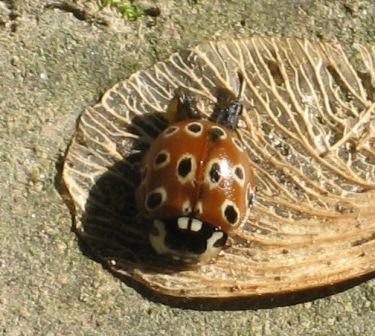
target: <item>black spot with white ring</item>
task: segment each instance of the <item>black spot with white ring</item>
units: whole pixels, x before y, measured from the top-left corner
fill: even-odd
[[[225,209],[225,210],[224,214],[226,218],[229,223],[234,224],[237,222],[238,214],[234,207],[231,205],[227,205]]]
[[[210,160],[207,164],[204,175],[204,181],[207,186],[211,189],[217,188],[219,184],[223,177],[223,173],[221,161],[218,157],[214,159]]]
[[[159,169],[165,166],[169,163],[170,159],[170,154],[168,151],[164,150],[161,150],[156,156],[154,160],[154,165],[155,169]]]
[[[223,217],[229,224],[234,225],[238,223],[239,217],[239,212],[237,206],[231,201],[227,200],[225,201],[224,201],[221,207]]]
[[[219,182],[221,175],[220,166],[218,162],[214,162],[211,166],[210,171],[209,169],[209,174],[210,180],[211,182],[216,184]]]
[[[236,181],[242,186],[244,185],[245,179],[245,174],[244,169],[242,165],[237,165],[233,167],[233,174]]]
[[[177,179],[183,184],[190,181],[193,181],[195,172],[196,170],[196,161],[195,157],[191,154],[183,154],[180,158],[177,163],[176,171]]]
[[[192,122],[188,124],[187,124],[185,128],[186,130],[190,135],[197,136],[201,135],[202,131],[203,131],[203,127],[200,123],[196,122]]]
[[[149,210],[154,210],[158,208],[165,202],[167,195],[166,191],[164,188],[160,187],[155,189],[147,195],[146,202],[146,208]]]
[[[178,174],[179,176],[184,178],[185,177],[189,174],[192,168],[191,158],[189,157],[181,160],[178,165]]]
[[[227,137],[226,133],[221,127],[217,126],[212,126],[209,131],[209,134],[211,138],[211,140],[215,142],[219,140],[223,140]]]
[[[152,193],[148,195],[147,200],[147,207],[152,210],[160,206],[162,201],[162,195],[159,193]]]
[[[167,128],[164,132],[164,137],[169,137],[176,133],[178,133],[176,132],[180,129],[176,126],[171,126]]]
[[[235,170],[235,175],[241,180],[245,179],[244,178],[244,173],[243,168],[239,166],[240,167],[236,167]]]
[[[163,153],[160,153],[156,156],[155,160],[155,164],[158,165],[159,165],[163,163],[167,160],[167,154],[162,152]]]

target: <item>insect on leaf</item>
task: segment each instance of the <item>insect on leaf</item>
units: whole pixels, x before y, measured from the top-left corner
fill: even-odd
[[[178,297],[218,298],[263,296],[327,286],[374,273],[375,267],[375,45],[359,46],[347,53],[341,45],[286,38],[252,38],[202,44],[190,50],[174,54],[168,59],[117,84],[105,94],[101,102],[83,113],[65,159],[63,177],[74,206],[77,233],[93,250],[97,257],[117,273],[132,278],[157,292]],[[256,202],[248,222],[231,236],[231,244],[211,263],[194,268],[172,271],[166,268],[153,253],[138,221],[134,198],[139,176],[137,164],[152,141],[167,126],[162,117],[176,88],[184,88],[196,97],[198,108],[208,116],[217,98],[215,94],[219,86],[238,93],[238,72],[242,73],[246,84],[243,98],[245,105],[239,132],[255,170],[257,183]]]

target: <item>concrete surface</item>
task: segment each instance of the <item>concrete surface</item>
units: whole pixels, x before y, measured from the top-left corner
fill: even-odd
[[[373,335],[375,331],[375,280],[369,281],[342,293],[294,306],[257,310],[231,311],[205,311],[174,308],[150,300],[114,277],[99,264],[83,255],[72,232],[70,214],[55,187],[55,181],[61,157],[73,133],[76,119],[84,108],[95,103],[105,91],[118,81],[127,77],[137,69],[143,68],[179,49],[210,39],[228,36],[273,35],[299,36],[327,40],[339,40],[349,47],[354,43],[375,42],[375,5],[373,1],[288,0],[230,1],[209,0],[185,1],[133,1],[140,8],[158,6],[161,12],[159,17],[144,16],[134,21],[125,20],[114,10],[99,10],[96,1],[72,1],[81,11],[72,10],[69,6],[45,7],[47,1],[37,0],[0,0],[0,273],[0,335],[306,335]]]

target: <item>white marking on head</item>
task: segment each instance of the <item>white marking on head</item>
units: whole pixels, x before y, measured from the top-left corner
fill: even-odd
[[[178,224],[179,229],[184,229],[184,230],[188,229],[189,219],[188,217],[182,217],[178,218],[177,226]]]
[[[196,204],[194,211],[195,214],[200,215],[203,213],[203,206],[201,201],[198,201]]]
[[[186,199],[183,204],[182,207],[182,211],[184,215],[186,215],[190,214],[192,210],[190,200],[188,199]]]
[[[222,231],[215,231],[217,232],[213,232],[212,236],[207,240],[207,250],[213,248],[215,243],[222,238],[223,238],[224,234]]]
[[[206,251],[200,255],[199,260],[202,262],[206,262],[210,260],[218,254],[222,249],[222,247],[216,247],[214,246],[216,242],[223,238],[224,234],[222,231],[216,231],[215,233],[214,231],[210,238],[207,239],[207,244]]]
[[[191,228],[190,226],[191,231],[197,232],[201,230],[203,224],[202,221],[201,221],[197,219],[192,219],[191,224]]]
[[[152,246],[156,253],[161,254],[167,254],[171,256],[171,258],[177,261],[181,260],[188,263],[192,263],[193,261],[200,262],[206,262],[210,260],[218,254],[221,250],[223,246],[214,246],[218,241],[224,237],[224,233],[221,231],[217,231],[212,233],[211,237],[208,238],[206,244],[207,246],[205,251],[201,254],[197,254],[185,251],[174,250],[166,246],[165,242],[167,231],[166,233],[165,223],[159,220],[154,220],[152,229],[150,230],[149,235],[150,242]],[[202,229],[203,224],[200,220],[193,219],[191,225],[191,231],[198,232],[198,228]],[[183,217],[178,219],[178,224],[179,228],[180,219],[184,219],[180,223],[189,223],[189,217]],[[185,227],[185,224],[182,225]]]
[[[169,250],[165,245],[165,240],[166,234],[165,225],[162,221],[158,220],[154,220],[152,225],[154,230],[150,230],[149,236],[150,242],[155,251],[159,254],[164,254],[168,252]],[[153,232],[153,231],[158,231],[154,233]]]

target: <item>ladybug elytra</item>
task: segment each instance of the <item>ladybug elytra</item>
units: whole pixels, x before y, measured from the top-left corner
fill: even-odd
[[[179,89],[169,105],[167,114],[174,122],[157,137],[146,154],[141,165],[141,182],[137,192],[137,201],[139,210],[149,223],[148,236],[153,249],[159,254],[166,255],[185,264],[206,262],[216,256],[225,245],[230,232],[240,226],[246,219],[253,200],[255,184],[254,174],[248,157],[236,133],[239,118],[243,108],[241,97],[244,85],[240,75],[240,92],[236,98],[227,88],[218,90],[218,100],[210,120],[203,119],[192,98]]]

